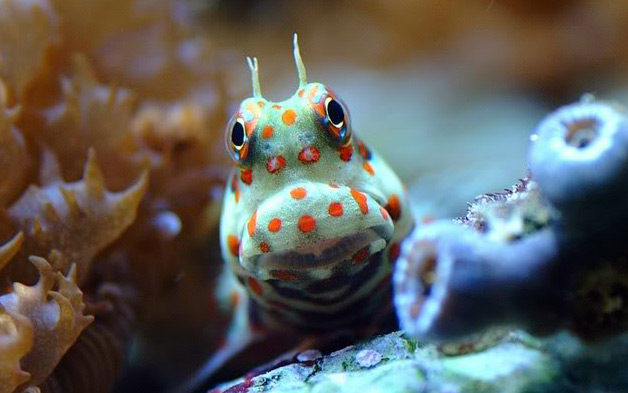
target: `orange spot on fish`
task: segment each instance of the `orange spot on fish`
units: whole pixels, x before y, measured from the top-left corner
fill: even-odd
[[[271,232],[275,233],[281,230],[282,222],[279,218],[273,218],[275,219],[271,219],[268,224],[268,230]]]
[[[353,152],[353,148],[350,144],[340,148],[339,151],[341,160],[348,162],[351,160]]]
[[[227,235],[227,245],[230,252],[233,256],[239,256],[239,247],[240,243],[238,237],[232,234]]]
[[[401,213],[401,204],[399,199],[397,195],[393,194],[388,200],[387,204],[385,208],[389,213],[393,221],[397,221],[400,217]]]
[[[297,187],[290,191],[290,194],[293,199],[299,200],[304,198],[307,196],[307,192],[305,188],[301,187]]]
[[[343,206],[341,203],[337,202],[331,202],[329,206],[328,211],[329,215],[335,217],[339,217],[343,215]]]
[[[363,168],[369,175],[373,176],[375,173],[372,167],[368,162],[364,162],[363,164]]]
[[[316,227],[316,221],[314,217],[310,215],[304,215],[299,218],[298,223],[299,230],[304,233],[308,233],[313,231]]]
[[[301,150],[301,151],[298,155],[298,159],[304,164],[311,164],[317,162],[320,158],[320,154],[318,150],[316,147],[310,146]]]
[[[285,125],[289,126],[293,125],[296,121],[296,119],[297,115],[295,111],[291,109],[287,109],[289,110],[284,111],[282,115],[282,120]]]
[[[272,126],[266,126],[262,131],[262,137],[265,138],[271,138],[273,135],[274,130]]]
[[[324,101],[322,101],[320,102],[315,104],[314,107],[315,111],[320,117],[324,119],[326,117],[326,113],[324,105]]]
[[[240,202],[239,201],[239,195],[240,195],[239,191],[237,175],[234,173],[231,179],[231,189],[234,194],[234,198],[236,203]]]
[[[372,156],[371,152],[361,140],[359,140],[358,143],[358,148],[361,155],[365,160],[370,160]]]
[[[264,253],[266,253],[270,251],[270,247],[266,242],[262,242],[259,244],[260,250]]]
[[[286,162],[284,157],[282,156],[273,156],[268,158],[267,163],[267,171],[272,174],[274,174],[278,173],[285,168]]]
[[[283,108],[279,105],[273,105],[272,108],[275,109],[279,110]]]
[[[360,192],[354,189],[351,189],[351,194],[354,199],[357,203],[362,213],[365,215],[368,213],[368,206],[366,196]]]
[[[254,237],[256,232],[257,220],[257,209],[253,214],[249,220],[247,224],[247,231],[249,235],[249,236]]]
[[[250,168],[241,171],[241,179],[245,184],[250,185],[252,182],[252,171]]]

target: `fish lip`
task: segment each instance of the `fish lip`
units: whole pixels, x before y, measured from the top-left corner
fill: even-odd
[[[329,267],[350,259],[355,253],[382,238],[388,244],[391,237],[386,235],[385,224],[379,224],[364,229],[356,233],[344,236],[334,239],[327,239],[313,243],[291,250],[278,251],[255,255],[251,257],[247,264],[254,267],[265,271],[277,269],[301,270],[314,269]],[[317,255],[309,250],[319,250]],[[329,257],[322,256],[327,252],[330,254]]]

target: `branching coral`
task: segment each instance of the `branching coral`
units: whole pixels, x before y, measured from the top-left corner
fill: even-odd
[[[135,101],[134,96],[127,90],[99,84],[87,59],[83,56],[75,56],[74,61],[75,74],[72,79],[63,79],[62,87],[62,101],[55,106],[44,111],[44,129],[40,139],[58,155],[63,173],[72,179],[77,178],[81,171],[88,148],[93,147],[101,156],[106,158],[105,166],[120,165],[119,161],[129,159],[131,154],[137,154],[136,145],[129,132],[129,124]],[[130,180],[123,176],[122,182]]]
[[[220,134],[227,100],[220,76],[224,69],[214,47],[188,22],[185,2],[129,0],[104,1],[0,0],[0,77],[5,85],[0,85],[0,164],[4,172],[0,182],[0,241],[7,241],[0,249],[1,304],[5,304],[0,316],[0,391],[95,391],[110,391],[124,361],[135,326],[135,317],[145,312],[171,314],[171,302],[160,299],[181,275],[187,260],[201,261],[197,236],[213,232],[204,212],[212,210],[212,200],[221,197],[210,189],[221,187],[224,179],[219,163],[224,159]],[[82,296],[78,288],[86,294],[88,308],[97,320],[85,330],[86,319],[69,320],[69,313],[82,314]],[[127,280],[111,282],[107,277],[118,263],[124,266]],[[207,289],[199,284],[196,294],[185,293],[186,298],[205,298]],[[204,327],[210,313],[194,310],[203,320]],[[35,310],[36,299],[41,302],[40,313]]]
[[[24,195],[9,208],[9,216],[27,234],[23,252],[27,255],[46,255],[54,250],[61,254],[60,265],[54,267],[58,270],[66,271],[70,264],[77,264],[79,283],[84,281],[94,256],[119,236],[135,220],[135,213],[147,186],[147,176],[143,174],[135,184],[122,192],[114,193],[107,191],[93,151],[90,152],[82,180],[72,183],[66,183],[60,178],[57,165],[49,153],[44,160],[44,187],[31,185]]]
[[[33,346],[34,338],[33,328],[28,318],[18,313],[7,312],[0,306],[0,383],[0,392],[5,393],[9,393],[30,379],[30,374],[22,370],[20,364],[20,360],[30,351]]]
[[[39,281],[31,287],[18,283],[13,284],[12,290],[7,294],[0,296],[0,306],[5,312],[5,318],[9,317],[16,328],[14,335],[19,333],[18,325],[24,331],[28,325],[32,332],[25,332],[22,343],[31,341],[31,346],[27,348],[23,343],[20,347],[20,354],[25,356],[20,359],[20,366],[31,375],[28,381],[29,385],[36,386],[47,377],[67,350],[72,346],[78,336],[93,319],[93,317],[84,315],[83,295],[76,283],[76,270],[74,265],[66,277],[59,272],[54,273],[49,263],[42,258],[31,256],[30,260],[37,268],[40,275]],[[1,352],[2,358],[16,352],[14,351]],[[35,338],[29,340],[29,334]],[[11,318],[17,314],[18,318]]]
[[[105,393],[111,391],[115,382],[115,378],[119,373],[127,352],[127,345],[134,331],[134,326],[136,318],[137,295],[129,283],[115,283],[107,282],[100,285],[98,289],[90,311],[94,312],[95,320],[81,335],[73,347],[69,350],[53,373],[40,388],[43,393],[100,392]],[[91,359],[86,365],[85,359]]]
[[[58,17],[47,0],[2,0],[0,4],[0,76],[6,80],[13,94],[22,99],[29,89],[39,76],[48,72],[51,66],[49,57],[52,50],[59,40],[58,27]]]
[[[585,97],[581,102],[561,108],[547,117],[538,127],[530,155],[531,179],[527,178],[505,193],[480,196],[471,204],[467,215],[453,223],[439,223],[419,229],[405,245],[395,275],[396,305],[402,327],[417,337],[440,340],[458,339],[496,325],[517,326],[538,334],[547,334],[566,327],[585,340],[599,339],[628,330],[628,265],[623,224],[628,218],[626,199],[628,191],[628,114],[622,107]]]
[[[0,206],[4,206],[18,196],[25,187],[29,168],[29,159],[26,149],[25,141],[21,133],[15,125],[15,120],[18,114],[18,109],[14,109],[10,110],[7,108],[8,94],[6,87],[0,79],[0,167],[5,168],[11,168],[11,170],[6,171],[0,179]]]

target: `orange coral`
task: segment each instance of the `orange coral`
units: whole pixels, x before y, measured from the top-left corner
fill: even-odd
[[[14,125],[18,113],[17,109],[9,110],[6,105],[8,100],[6,87],[0,79],[0,168],[10,168],[10,170],[5,171],[0,179],[0,206],[4,206],[18,196],[20,192],[24,189],[29,168],[29,158],[27,154],[25,142],[21,133]]]
[[[63,171],[73,180],[80,174],[88,148],[92,147],[110,162],[121,156],[136,153],[135,143],[130,136],[128,126],[135,101],[134,96],[128,90],[100,85],[85,56],[76,56],[74,60],[75,73],[72,79],[63,78],[62,101],[57,105],[44,111],[44,125],[40,139],[57,154]]]
[[[38,76],[46,73],[50,66],[49,60],[50,52],[57,43],[59,38],[58,33],[58,22],[57,17],[47,0],[2,0],[0,4],[0,74],[7,82],[13,94],[19,98],[23,97],[31,85],[37,80]]]
[[[61,358],[88,324],[92,322],[93,317],[83,315],[84,305],[81,292],[76,283],[76,270],[74,266],[65,278],[61,273],[54,273],[49,263],[42,258],[31,256],[30,261],[38,268],[40,279],[36,285],[29,287],[18,283],[14,283],[12,292],[0,297],[0,305],[9,312],[24,315],[33,326],[35,333],[35,344],[29,353],[21,361],[22,367],[32,375],[29,384],[36,386],[48,376]],[[52,290],[56,283],[58,290]]]
[[[183,1],[103,0],[0,0],[0,78],[6,82],[6,89],[0,85],[0,165],[5,171],[0,183],[0,240],[14,237],[0,248],[0,272],[5,288],[0,290],[0,365],[0,393],[22,389],[28,391],[92,391],[94,380],[101,377],[100,392],[111,389],[133,330],[136,310],[161,304],[165,284],[173,282],[189,258],[199,262],[198,235],[212,231],[203,213],[220,194],[207,191],[221,187],[224,179],[221,131],[226,107],[225,90],[219,83],[220,62],[208,40],[191,30]],[[101,301],[100,293],[118,261],[123,268],[133,290],[111,301],[106,311],[90,303],[97,321],[85,330],[82,289],[92,301]],[[199,278],[199,293],[185,296],[207,296]],[[90,367],[84,364],[85,355],[90,358]],[[207,319],[207,312],[195,312]],[[45,325],[44,318],[56,323]]]
[[[0,393],[9,393],[30,379],[30,374],[22,370],[20,366],[20,360],[33,348],[34,336],[33,328],[29,319],[19,313],[7,312],[4,308],[0,306]]]
[[[27,255],[47,255],[54,249],[62,255],[61,265],[54,268],[65,271],[71,262],[78,266],[79,283],[83,282],[95,255],[114,240],[134,221],[136,210],[147,186],[147,174],[142,175],[136,183],[123,192],[113,193],[106,190],[103,177],[96,160],[94,151],[90,150],[89,157],[84,169],[83,179],[73,183],[65,183],[59,175],[57,165],[52,155],[47,152],[44,162],[43,187],[31,185],[21,198],[13,204],[9,210],[9,215],[26,234],[26,239],[23,252]]]

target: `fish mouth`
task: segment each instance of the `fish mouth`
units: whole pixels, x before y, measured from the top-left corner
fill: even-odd
[[[359,270],[375,254],[383,251],[394,234],[394,223],[382,204],[382,197],[379,193],[342,186],[331,187],[329,184],[305,182],[285,187],[269,197],[255,209],[253,227],[250,220],[246,223],[240,246],[239,264],[246,271],[259,279],[271,279],[269,272],[282,270],[295,272],[309,270],[308,275],[321,278],[332,270],[348,268]],[[291,197],[291,192],[296,189],[307,189],[307,201]],[[301,228],[301,220],[305,217],[309,217],[311,227]],[[263,228],[273,221],[281,222],[274,230]],[[260,229],[254,232],[251,227]]]
[[[330,267],[351,259],[364,249],[362,257],[367,258],[374,254],[383,250],[391,239],[384,225],[376,225],[352,234],[310,243],[291,250],[279,251],[256,255],[252,264],[262,271],[281,269],[299,270],[306,269],[317,269]]]

